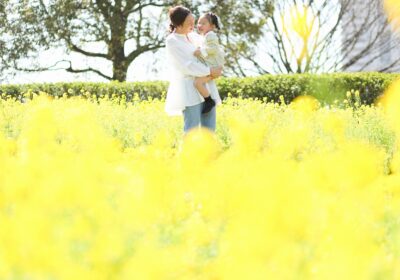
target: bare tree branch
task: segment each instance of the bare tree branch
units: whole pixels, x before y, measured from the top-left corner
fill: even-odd
[[[136,7],[132,6],[132,7],[127,8],[123,11],[124,15],[128,15],[144,9],[146,7],[166,7],[171,5],[171,2],[165,1],[160,3],[156,3],[150,2],[142,4],[140,0],[139,2],[139,5]]]
[[[153,51],[165,46],[164,42],[163,41],[161,42],[157,42],[154,44],[150,44],[141,46],[135,50],[130,53],[126,58],[126,59],[128,62],[128,63],[132,61],[141,54],[148,51]]]
[[[96,69],[89,67],[85,69],[73,69],[72,66],[72,62],[70,61],[69,60],[70,66],[64,70],[68,71],[66,72],[76,73],[80,73],[91,72],[95,73],[104,78],[108,80],[112,80],[112,77],[109,76]]]
[[[86,56],[92,57],[96,57],[108,59],[111,59],[110,55],[107,54],[97,53],[86,51],[69,41],[68,44],[69,47],[72,51],[80,53]]]

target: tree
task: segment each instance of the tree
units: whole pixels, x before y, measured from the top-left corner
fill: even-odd
[[[0,28],[5,25],[6,21],[5,10],[6,10],[5,8],[7,4],[6,0],[0,2]],[[5,49],[5,44],[6,44],[3,38],[1,36],[0,39],[0,49]],[[4,70],[4,68],[3,70],[0,64],[0,71]],[[0,53],[0,58],[3,56],[1,52]],[[0,59],[0,61],[4,60],[2,59]]]
[[[3,74],[10,69],[29,71],[37,71],[63,69],[72,73],[92,72],[106,79],[122,81],[126,80],[128,68],[137,57],[148,52],[154,52],[164,47],[167,25],[167,9],[178,2],[189,7],[198,16],[205,11],[212,11],[219,15],[223,25],[220,35],[220,40],[226,51],[226,72],[238,76],[253,74],[279,73],[328,72],[343,70],[352,70],[356,71],[372,69],[383,71],[393,71],[400,67],[400,59],[399,42],[390,37],[390,27],[382,11],[381,0],[263,0],[249,1],[217,0],[177,1],[143,0],[1,0],[0,5],[0,70]],[[41,52],[58,48],[67,54],[76,53],[88,58],[108,61],[111,71],[105,72],[95,65],[81,67],[69,59],[39,61]],[[386,61],[388,63],[377,66],[376,61]],[[396,4],[397,0],[384,0]]]
[[[152,16],[152,11],[158,10],[171,4],[171,2],[155,0],[140,1],[134,0],[49,0],[11,0],[4,4],[2,14],[4,22],[0,27],[0,39],[3,43],[3,47],[0,51],[2,59],[2,68],[12,68],[25,71],[39,71],[55,69],[64,69],[69,72],[76,73],[93,72],[108,80],[125,81],[129,65],[139,56],[144,53],[154,51],[164,46],[164,33],[158,30],[165,30],[163,18]],[[107,60],[112,64],[112,75],[103,72],[95,67],[75,68],[71,61],[67,60],[53,61],[49,64],[45,65],[37,60],[41,51],[60,47],[67,53],[74,52],[89,57]],[[133,50],[128,51],[127,45],[133,46]]]
[[[341,71],[359,71],[373,69],[377,71],[390,71],[400,64],[400,54],[396,57],[391,57],[390,62],[384,65],[375,64],[385,55],[399,48],[399,43],[388,35],[390,31],[390,27],[382,10],[380,0],[322,0],[318,1],[310,0],[280,0],[274,2],[274,11],[267,21],[263,28],[263,35],[258,48],[262,50],[257,56],[243,54],[242,59],[251,62],[254,70],[259,74],[272,73],[310,73]]]
[[[167,7],[177,4],[177,1],[170,1],[104,0],[46,0],[11,0],[4,3],[0,11],[4,22],[0,27],[0,54],[2,59],[1,70],[12,69],[24,71],[39,71],[63,69],[72,73],[79,73],[92,72],[106,79],[122,81],[126,80],[128,68],[137,57],[146,52],[154,52],[163,47],[166,33]],[[238,52],[249,54],[254,52],[254,47],[262,34],[260,30],[265,21],[262,14],[255,15],[253,1],[183,1],[182,3],[192,9],[197,16],[202,12],[211,10],[220,15],[224,26],[221,36],[227,50],[227,67],[232,73],[244,75],[244,71],[238,65],[239,59]],[[45,63],[39,61],[41,52],[52,49],[61,49],[67,54],[78,53],[86,57],[109,61],[112,66],[112,74],[105,73],[101,69],[91,66],[80,68],[74,65],[70,59],[50,60]],[[128,51],[128,44],[133,49]],[[247,43],[243,42],[244,37]]]
[[[227,72],[242,76],[246,74],[239,61],[244,55],[251,56],[255,54],[255,48],[262,34],[261,29],[265,23],[266,17],[272,10],[270,2],[248,1],[217,0],[213,1],[172,1],[103,0],[85,0],[81,1],[73,0],[26,0],[22,1],[10,0],[5,6],[3,17],[5,23],[0,28],[0,41],[3,40],[3,47],[0,51],[2,59],[2,70],[13,69],[24,71],[39,71],[64,69],[69,72],[74,73],[92,72],[106,79],[122,81],[126,80],[128,67],[140,55],[147,52],[154,52],[163,47],[167,28],[167,8],[179,3],[190,8],[197,17],[203,12],[212,11],[219,15],[223,24],[223,28],[221,32],[221,41],[227,51]],[[100,69],[92,66],[84,68],[79,68],[69,59],[52,60],[46,64],[38,60],[43,50],[62,49],[66,54],[78,53],[86,57],[109,61],[112,66],[112,75],[105,73]],[[263,7],[263,11],[256,10],[256,5]],[[127,45],[133,47],[129,53]]]

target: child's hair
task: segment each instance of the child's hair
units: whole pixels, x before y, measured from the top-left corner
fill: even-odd
[[[220,22],[216,14],[212,13],[213,12],[209,12],[204,15],[210,23],[214,25],[217,29],[218,30],[220,30]]]
[[[171,22],[169,28],[170,33],[174,32],[177,27],[182,25],[185,21],[188,15],[192,13],[191,12],[188,8],[181,6],[175,6],[169,10],[169,17]]]

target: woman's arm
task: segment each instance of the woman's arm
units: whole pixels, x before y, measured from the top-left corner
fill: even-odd
[[[177,70],[185,75],[199,77],[207,76],[211,74],[210,68],[197,60],[193,55],[193,53],[187,51],[184,46],[181,46],[182,43],[176,40],[166,40],[166,48],[168,53],[172,59],[172,61]]]

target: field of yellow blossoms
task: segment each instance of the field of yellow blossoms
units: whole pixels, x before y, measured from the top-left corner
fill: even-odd
[[[128,103],[118,99],[54,98],[41,94],[22,103],[6,97],[0,101],[0,279],[31,280],[86,279],[183,279],[319,279],[400,279],[400,155],[398,143],[400,128],[400,82],[393,85],[375,108],[353,104],[334,107],[321,106],[312,98],[304,97],[287,106],[259,101],[229,98],[219,107],[216,135],[198,129],[183,137],[181,118],[168,117],[164,112],[164,101],[156,100]]]

